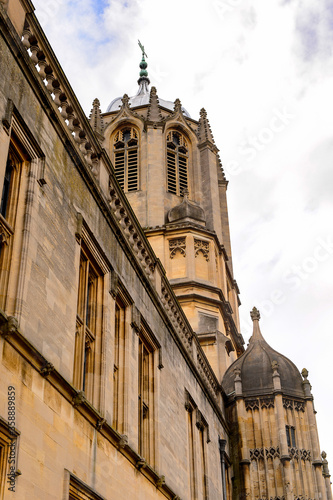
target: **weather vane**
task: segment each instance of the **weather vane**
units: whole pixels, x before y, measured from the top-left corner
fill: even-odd
[[[141,43],[139,39],[138,41],[138,44],[142,52],[142,57],[148,57],[146,53],[145,52],[144,47]]]

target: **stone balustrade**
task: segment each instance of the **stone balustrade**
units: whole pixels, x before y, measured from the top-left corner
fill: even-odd
[[[95,178],[98,179],[100,167],[98,151],[92,146],[93,140],[89,140],[90,130],[84,129],[84,123],[86,119],[81,109],[79,109],[75,102],[70,99],[69,93],[66,89],[67,85],[62,80],[61,75],[57,75],[54,69],[58,64],[52,63],[51,56],[47,53],[48,51],[44,48],[42,40],[38,40],[27,20],[26,19],[22,36],[22,43],[29,55],[32,62],[37,70],[42,81],[57,107],[60,114],[67,126],[73,138]]]

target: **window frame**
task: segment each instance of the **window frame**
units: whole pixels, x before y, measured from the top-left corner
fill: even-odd
[[[68,488],[66,494],[65,492],[64,500],[104,500],[106,499],[99,494],[93,489],[73,474],[66,470],[65,471],[65,476],[67,480],[68,484]]]
[[[116,130],[113,135],[112,148],[115,173],[117,179],[120,185],[125,192],[135,192],[139,190],[139,133],[138,129],[131,124],[125,124]],[[124,133],[129,132],[129,138],[125,140]]]
[[[166,140],[166,182],[167,192],[179,196],[183,196],[185,191],[189,191],[189,174],[188,170],[190,150],[188,138],[180,131],[175,129],[171,129],[167,131]],[[174,137],[179,136],[179,141],[176,145]]]
[[[5,184],[3,184],[1,195],[0,208],[0,289],[4,292],[0,299],[0,307],[5,310],[7,301],[7,293],[9,280],[12,264],[12,257],[15,235],[15,228],[17,224],[18,210],[19,201],[22,194],[21,190],[23,169],[31,160],[24,147],[18,140],[15,133],[12,132],[9,145],[6,165],[5,176],[8,164],[10,161],[12,170],[9,182],[5,210],[5,214],[1,213],[4,209],[2,204]]]
[[[85,397],[98,409],[102,401],[101,386],[96,376],[102,377],[102,353],[104,338],[104,308],[107,279],[106,275],[110,271],[110,267],[105,258],[87,227],[83,224],[81,233],[78,239],[80,246],[80,260],[78,274],[77,300],[75,342],[74,349],[73,384],[77,390],[84,392]]]
[[[14,427],[10,427],[8,423],[0,416],[0,500],[4,499],[4,494],[6,483],[6,476],[8,468],[8,461],[10,446],[13,441],[16,441],[15,448],[15,466],[17,471],[18,445],[18,439],[20,434]]]
[[[155,466],[156,448],[156,415],[157,385],[157,368],[163,368],[161,361],[161,346],[156,337],[141,317],[140,326],[137,332],[138,337],[137,348],[137,354],[138,394],[138,452],[150,465]],[[146,360],[142,359],[145,354]],[[145,361],[145,366],[142,362]]]

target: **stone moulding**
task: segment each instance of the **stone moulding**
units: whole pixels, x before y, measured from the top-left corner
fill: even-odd
[[[280,458],[280,451],[278,445],[277,447],[263,448],[250,449],[250,460],[257,460],[267,458],[265,459],[271,458],[269,459]]]
[[[250,410],[254,411],[255,410],[259,410],[259,406],[262,409],[274,408],[274,398],[272,397],[264,397],[260,398],[246,398],[245,401],[245,406],[246,410]]]

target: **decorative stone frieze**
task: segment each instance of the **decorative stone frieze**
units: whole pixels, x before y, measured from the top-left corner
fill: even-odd
[[[260,398],[260,404],[262,409],[265,408],[274,408],[274,398],[272,397],[267,397],[263,398]]]
[[[194,243],[195,257],[197,257],[200,251],[202,253],[206,261],[209,262],[209,242],[201,240],[194,238]]]
[[[182,238],[178,238],[169,240],[169,255],[170,259],[173,259],[178,251],[180,252],[183,257],[186,257],[186,238],[184,237],[180,237]]]
[[[295,409],[296,411],[300,411],[304,412],[305,410],[305,404],[303,401],[295,400],[287,398],[283,398],[283,404],[284,408],[289,409]]]
[[[255,399],[246,399],[245,402],[245,406],[246,410],[259,410],[259,399],[257,398],[253,398]]]
[[[265,459],[263,458],[269,459],[280,458],[280,451],[278,445],[277,447],[263,448],[259,448],[251,449],[249,450],[250,454],[250,460],[254,460]]]
[[[40,371],[40,372],[43,377],[47,377],[55,369],[53,364],[49,362],[45,362],[45,363],[42,367]]]

